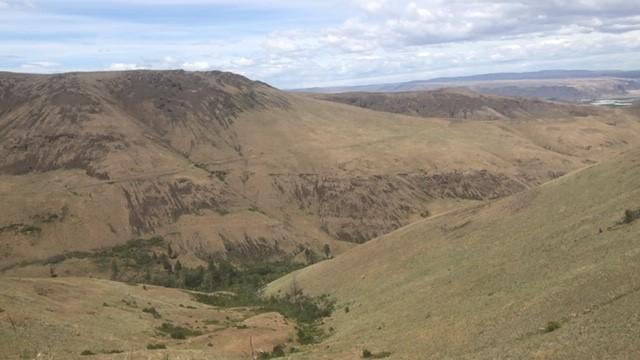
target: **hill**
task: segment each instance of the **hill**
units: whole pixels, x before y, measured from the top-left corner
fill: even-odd
[[[68,277],[55,279],[35,278],[12,278],[2,277],[0,281],[3,291],[0,295],[0,351],[3,359],[148,359],[185,358],[197,360],[214,359],[245,359],[260,351],[272,349],[275,345],[289,343],[295,334],[293,322],[283,318],[280,314],[245,308],[230,309],[210,306],[194,301],[191,295],[180,290],[146,285],[132,285],[104,280]]]
[[[519,109],[504,113],[510,121],[457,121],[390,114],[290,94],[234,74],[217,72],[132,71],[49,75],[1,74],[0,81],[0,195],[4,205],[0,210],[0,269],[11,275],[49,276],[51,262],[58,265],[60,275],[108,276],[104,267],[74,261],[125,244],[130,240],[161,237],[172,264],[178,260],[189,266],[206,265],[210,258],[226,258],[238,263],[295,259],[303,262],[305,252],[320,258],[326,244],[334,255],[412,222],[466,205],[510,195],[629,149],[638,143],[640,125],[632,114],[614,109],[575,113],[553,110],[547,117],[529,121],[537,113],[521,118]],[[560,107],[541,104],[552,110]]]
[[[372,92],[402,92],[432,90],[441,88],[460,87],[465,87],[484,94],[490,94],[504,96],[515,96],[541,99],[579,102],[617,96],[627,96],[640,89],[639,71],[595,71],[573,70],[548,70],[546,71],[515,73],[501,73],[456,77],[438,78],[397,83],[321,88],[300,89],[295,91],[315,93]]]
[[[296,286],[311,294],[329,292],[338,298],[338,311],[326,324],[336,331],[321,347],[308,349],[305,358],[356,358],[365,348],[374,353],[391,352],[393,358],[505,359],[511,358],[562,359],[605,358],[633,358],[639,355],[638,339],[634,335],[640,328],[635,305],[640,299],[640,287],[637,234],[640,222],[634,220],[640,210],[640,166],[638,150],[634,150],[617,159],[587,168],[527,191],[482,205],[463,209],[415,223],[353,249],[335,258],[304,269],[271,284],[267,293],[288,293],[294,280]]]
[[[599,114],[597,109],[589,107],[547,102],[543,101],[524,98],[510,98],[480,94],[461,88],[446,88],[431,91],[382,93],[346,93],[323,95],[316,95],[317,98],[333,101],[375,110],[425,117],[432,117],[473,120],[519,120],[549,118],[559,118],[577,116],[586,116]]]

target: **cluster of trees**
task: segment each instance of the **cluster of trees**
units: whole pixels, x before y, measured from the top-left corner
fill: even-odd
[[[141,281],[149,284],[209,292],[225,290],[236,291],[240,289],[250,291],[255,291],[267,283],[304,266],[289,260],[273,262],[254,263],[237,266],[225,259],[209,259],[207,266],[188,267],[181,263],[176,252],[172,249],[171,244],[166,244],[166,251],[158,254],[151,248],[162,244],[162,238],[147,240],[135,240],[119,247],[101,252],[99,257],[104,260],[111,259],[111,279],[125,281]],[[328,244],[321,249],[323,254],[319,255],[310,249],[304,249],[303,254],[308,264],[314,263],[320,260],[322,255],[327,259],[332,257],[331,250]]]
[[[193,268],[183,266],[178,259],[173,266],[167,255],[163,254],[158,257],[158,263],[163,266],[164,272],[160,272],[152,273],[151,269],[147,269],[144,276],[144,281],[147,283],[169,287],[205,291],[216,291],[228,288],[244,280],[238,277],[239,271],[229,262],[225,260],[220,260],[215,262],[211,260],[206,267],[200,266]]]

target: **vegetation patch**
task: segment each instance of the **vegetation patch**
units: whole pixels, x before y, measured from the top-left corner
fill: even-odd
[[[159,319],[163,317],[159,314],[159,312],[154,308],[156,307],[147,307],[142,310],[143,312],[151,314],[155,319]]]
[[[102,353],[105,354],[117,354],[124,353],[124,350],[121,350],[118,349],[114,350],[103,350]]]
[[[156,329],[161,332],[168,335],[174,339],[185,339],[188,337],[190,337],[202,335],[202,332],[179,326],[177,326],[167,322],[166,322]]]
[[[167,349],[165,348],[167,348],[165,344],[159,343],[149,343],[151,344],[147,344],[146,348],[149,350]]]
[[[374,353],[366,349],[365,348],[362,352],[362,358],[365,359],[380,359],[389,357],[391,354],[391,352],[384,351],[382,352]]]
[[[260,352],[257,357],[260,360],[266,360],[270,359],[283,357],[286,356],[285,350],[285,346],[281,344],[274,346],[271,352]]]
[[[626,209],[624,215],[622,222],[624,224],[630,224],[635,221],[639,219],[640,219],[640,209],[636,209],[634,210],[630,209]]]
[[[295,296],[288,295],[282,298],[273,297],[267,298],[260,297],[257,292],[244,292],[230,296],[226,294],[207,294],[197,293],[193,294],[194,299],[205,304],[221,307],[251,307],[260,312],[277,312],[289,319],[296,321],[297,325],[296,332],[298,340],[301,344],[310,344],[319,342],[326,336],[325,332],[320,325],[320,320],[331,315],[335,306],[335,302],[326,295],[318,297],[310,297],[303,294],[300,290]]]
[[[19,234],[33,236],[41,235],[42,229],[40,225],[53,223],[57,221],[62,221],[68,215],[69,209],[64,206],[60,214],[53,213],[41,214],[33,216],[32,219],[35,222],[31,224],[17,223],[0,226],[0,233],[9,232],[13,232]]]
[[[561,326],[561,324],[559,322],[555,321],[549,321],[545,327],[544,329],[544,333],[549,333],[554,331],[560,328]]]
[[[92,259],[99,265],[106,269],[111,265],[111,271],[119,272],[119,264],[123,264],[129,270],[140,272],[159,262],[161,259],[154,256],[153,248],[162,245],[165,241],[160,237],[153,237],[149,239],[136,239],[128,241],[126,244],[120,245],[110,248],[92,252],[78,251],[69,252],[48,257],[49,258],[29,261],[25,261],[0,269],[0,271],[5,271],[17,267],[23,267],[33,265],[52,265],[60,263],[70,259]],[[26,234],[40,234],[41,228],[31,225],[15,224],[10,227],[15,231]],[[6,230],[7,227],[2,227],[0,233]],[[117,277],[112,274],[112,278],[117,279]]]
[[[38,235],[42,232],[42,228],[35,224],[29,224],[17,223],[15,224],[11,224],[0,227],[0,233],[12,231],[17,234],[29,235],[33,236]]]

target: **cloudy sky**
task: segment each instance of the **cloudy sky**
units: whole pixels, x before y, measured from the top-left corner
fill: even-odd
[[[640,69],[640,1],[632,0],[414,0],[115,0],[0,0],[0,71],[37,72],[46,73],[77,70],[168,69],[204,70],[215,69],[233,71],[284,88],[379,83],[494,72],[552,69]]]

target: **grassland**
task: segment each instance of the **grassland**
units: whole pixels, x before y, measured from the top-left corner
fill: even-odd
[[[640,318],[635,304],[640,300],[640,245],[638,241],[638,222],[624,223],[625,210],[637,208],[640,201],[640,158],[636,150],[618,159],[591,167],[511,197],[418,222],[370,242],[331,260],[304,269],[269,285],[269,293],[275,294],[289,291],[292,279],[307,292],[329,292],[338,298],[337,312],[326,324],[337,330],[324,347],[312,350],[304,358],[356,358],[363,349],[392,352],[391,358],[486,359],[529,358],[535,359],[634,358],[639,355]]]

